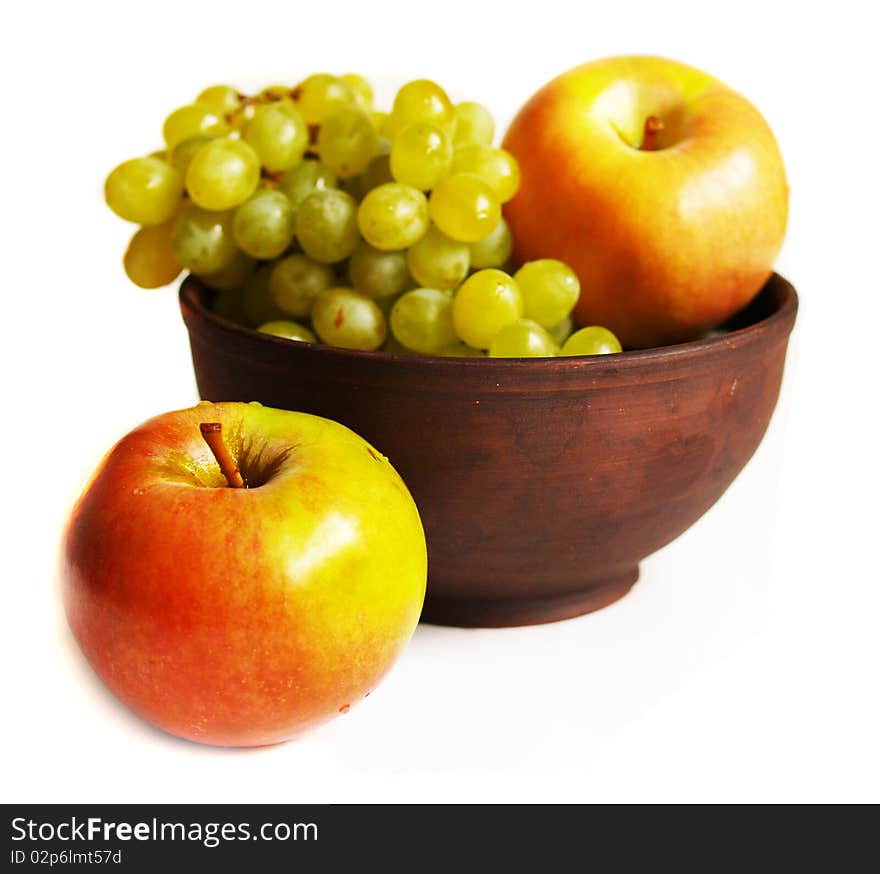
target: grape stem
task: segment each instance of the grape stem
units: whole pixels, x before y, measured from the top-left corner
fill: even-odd
[[[222,424],[218,422],[207,422],[199,424],[201,434],[214,456],[230,488],[246,488],[246,484],[238,466],[230,454],[223,440],[222,433]]]
[[[645,151],[656,151],[659,147],[659,134],[665,128],[662,120],[655,116],[651,115],[646,118],[644,127],[643,138],[640,150]]]

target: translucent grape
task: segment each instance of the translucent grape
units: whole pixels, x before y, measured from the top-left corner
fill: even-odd
[[[295,322],[284,320],[274,320],[261,325],[256,329],[260,332],[290,340],[302,342],[313,343],[317,343],[317,338],[313,332],[308,328]]]
[[[256,270],[256,264],[255,260],[238,249],[229,263],[220,270],[210,274],[200,274],[199,278],[206,286],[219,290],[241,289]]]
[[[368,80],[360,74],[352,73],[346,73],[339,78],[348,86],[356,101],[361,108],[367,110],[371,110],[374,98],[373,88]]]
[[[296,236],[304,252],[313,259],[322,263],[335,263],[348,257],[353,251],[359,240],[357,217],[357,202],[348,194],[338,189],[315,190],[301,202],[296,214]]]
[[[104,190],[106,203],[120,218],[143,225],[155,225],[164,223],[170,219],[180,204],[183,188],[180,174],[170,165],[155,157],[143,157],[128,160],[117,166],[107,177]]]
[[[358,197],[363,198],[372,189],[384,184],[395,181],[390,169],[390,154],[377,154],[370,162],[362,174],[356,179],[358,192]]]
[[[318,293],[334,285],[336,280],[333,269],[327,265],[314,261],[304,254],[297,253],[286,257],[278,261],[272,266],[268,281],[271,294],[276,304],[285,314],[300,318],[309,316],[314,300]]]
[[[214,111],[210,106],[203,103],[196,103],[181,107],[173,111],[165,120],[163,127],[163,134],[167,147],[170,151],[181,141],[197,135],[219,136],[228,132],[228,127],[222,115]]]
[[[259,108],[244,130],[245,141],[254,149],[262,166],[274,173],[286,171],[300,162],[308,146],[309,138],[308,129],[305,121],[293,105],[270,104]]]
[[[489,347],[489,356],[494,358],[503,357],[526,358],[555,357],[559,354],[559,348],[546,329],[537,323],[528,319],[520,319],[503,327],[493,338]]]
[[[453,304],[454,324],[458,337],[470,346],[477,349],[488,349],[492,341],[501,329],[523,317],[523,300],[517,284],[509,275],[497,269],[487,269],[475,273],[464,282],[456,293]]]
[[[427,123],[439,128],[451,136],[455,121],[454,108],[446,93],[437,83],[423,79],[409,82],[398,91],[394,100],[391,113],[386,121],[385,130],[391,140],[406,127],[416,123]]]
[[[406,253],[399,251],[383,251],[375,248],[362,239],[352,254],[348,266],[350,279],[355,289],[374,299],[382,299],[394,297],[405,288],[410,279]]]
[[[301,82],[295,90],[297,105],[308,125],[320,125],[336,110],[355,102],[355,96],[348,84],[338,77],[328,74],[321,73],[311,75]]]
[[[378,134],[370,118],[363,110],[353,107],[344,107],[333,112],[322,125],[317,139],[317,150],[322,162],[335,171],[340,178],[347,179],[364,171],[374,156],[378,140]]]
[[[234,236],[239,247],[246,253],[257,259],[269,259],[277,257],[285,251],[293,240],[295,225],[295,212],[288,198],[282,193],[276,190],[258,190],[250,199],[236,209],[233,224]]]
[[[470,259],[471,267],[476,268],[503,267],[510,258],[513,250],[513,237],[503,216],[494,229],[488,236],[477,242],[470,244]]]
[[[398,250],[407,248],[419,240],[426,232],[429,225],[428,204],[424,194],[416,188],[398,183],[386,183],[371,190],[364,198],[360,205],[357,218],[360,231],[371,245],[382,250]]]
[[[390,155],[390,170],[395,180],[425,191],[432,189],[438,181],[449,173],[452,165],[453,153],[452,145],[447,135],[436,126],[426,123],[417,123],[408,126],[401,130],[392,143]]]
[[[197,205],[209,210],[226,210],[240,205],[254,193],[260,181],[260,163],[256,153],[251,146],[244,142],[221,137],[211,141],[196,152],[189,165],[186,175],[186,188],[191,198]]]
[[[400,343],[396,339],[390,331],[389,331],[385,341],[381,348],[381,352],[389,354],[400,354],[411,355],[415,354]]]
[[[316,298],[312,310],[312,321],[316,334],[327,344],[344,348],[371,351],[378,349],[386,338],[387,326],[384,314],[372,299],[350,288],[335,287],[320,292]]]
[[[278,182],[277,189],[287,196],[296,210],[304,199],[315,190],[323,190],[337,187],[338,181],[335,172],[318,161],[307,159],[286,172]]]
[[[405,347],[422,354],[436,354],[455,343],[457,339],[452,315],[453,301],[451,294],[437,289],[419,288],[403,294],[392,307],[390,318],[390,327],[395,338]]]
[[[203,104],[219,115],[223,116],[236,110],[242,101],[238,90],[228,85],[219,84],[207,87],[196,98],[196,104]]]
[[[150,289],[162,287],[172,282],[180,273],[182,266],[175,255],[171,245],[173,221],[163,224],[140,228],[131,239],[123,258],[124,269],[129,279],[141,288]]]
[[[198,135],[181,141],[170,151],[170,162],[180,175],[181,179],[185,179],[186,172],[195,154],[205,145],[214,138],[206,135]]]
[[[241,132],[255,116],[258,106],[252,103],[247,103],[241,105],[232,112],[227,115],[227,124],[230,129],[230,135],[240,136]]]
[[[525,264],[513,275],[523,295],[525,317],[533,320],[546,328],[552,328],[570,314],[577,302],[580,292],[580,285],[576,274],[563,262],[552,259],[540,259]]]
[[[496,227],[501,217],[500,203],[488,183],[476,175],[463,173],[454,173],[439,181],[431,193],[429,201],[430,217],[441,231],[451,238],[468,243],[474,243],[488,236]]]
[[[187,204],[181,211],[174,223],[172,238],[172,247],[176,257],[183,266],[197,274],[211,274],[221,270],[232,261],[237,251],[236,245],[232,230],[232,212],[215,212],[202,209],[192,204]]]
[[[425,235],[408,250],[406,258],[410,273],[420,285],[430,288],[451,290],[457,287],[467,275],[470,265],[470,252],[467,244],[451,239],[436,228],[432,226]]]
[[[247,320],[243,304],[243,292],[241,288],[237,287],[222,290],[214,299],[212,306],[212,311],[223,318],[240,325],[247,325]]]
[[[490,146],[494,138],[494,120],[489,111],[481,104],[474,102],[461,102],[454,107],[455,124],[453,142],[455,147],[474,144]]]
[[[571,316],[567,316],[556,325],[548,329],[548,332],[557,344],[560,348],[572,333],[574,329],[574,323]]]
[[[504,150],[475,144],[456,149],[452,164],[453,171],[477,175],[488,183],[501,203],[505,203],[513,197],[520,185],[521,176],[518,163],[512,155]]]
[[[246,324],[254,328],[267,322],[286,319],[287,315],[278,307],[270,291],[269,280],[272,268],[272,264],[265,264],[258,269],[247,281],[244,287],[242,297],[242,305]]]
[[[564,356],[577,356],[621,353],[622,349],[620,342],[614,334],[606,328],[598,326],[589,326],[581,329],[572,334],[564,343],[560,354]]]

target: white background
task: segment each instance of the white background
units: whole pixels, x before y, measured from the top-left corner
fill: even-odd
[[[2,199],[2,491],[3,801],[536,801],[879,800],[878,722],[878,319],[880,228],[878,62],[869,3],[601,3],[189,3],[6,3],[0,33],[3,74]],[[223,751],[174,740],[138,721],[105,692],[77,651],[60,610],[55,562],[63,519],[91,467],[118,437],[148,416],[196,401],[188,348],[173,289],[144,293],[127,283],[119,263],[130,229],[102,205],[102,178],[120,160],[158,147],[163,116],[215,80],[254,87],[320,70],[365,72],[386,83],[424,75],[440,80],[456,99],[478,99],[507,119],[538,86],[562,70],[598,56],[638,52],[667,55],[704,68],[749,96],[772,124],[785,156],[792,189],[790,228],[779,267],[799,288],[802,306],[779,408],[761,449],[724,498],[690,532],[643,564],[642,581],[624,601],[595,615],[543,627],[486,632],[421,626],[396,668],[367,702],[297,742],[259,751]]]

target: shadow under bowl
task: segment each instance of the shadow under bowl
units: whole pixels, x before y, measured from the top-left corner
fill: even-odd
[[[460,626],[509,626],[553,621],[596,610],[624,596],[638,578],[638,563],[687,529],[718,500],[758,447],[777,403],[789,335],[796,319],[797,294],[786,280],[774,273],[756,299],[728,325],[728,333],[693,342],[615,355],[542,359],[458,359],[361,352],[283,340],[234,324],[209,311],[213,293],[191,276],[181,285],[180,300],[201,397],[217,401],[259,401],[265,405],[316,414],[344,423],[383,452],[405,480],[419,508],[426,532],[430,569],[423,621]]]

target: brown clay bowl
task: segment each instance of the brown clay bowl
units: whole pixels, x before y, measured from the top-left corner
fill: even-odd
[[[420,509],[428,542],[429,576],[424,621],[463,626],[507,626],[551,621],[596,610],[623,596],[637,579],[639,561],[677,537],[718,500],[758,447],[778,399],[788,339],[797,314],[797,294],[787,281],[775,274],[752,304],[729,325],[730,333],[689,343],[616,355],[549,359],[453,359],[359,352],[282,340],[230,323],[207,309],[212,293],[191,277],[179,291],[200,394],[205,399],[251,401],[321,415],[348,425],[387,455],[407,483]]]

